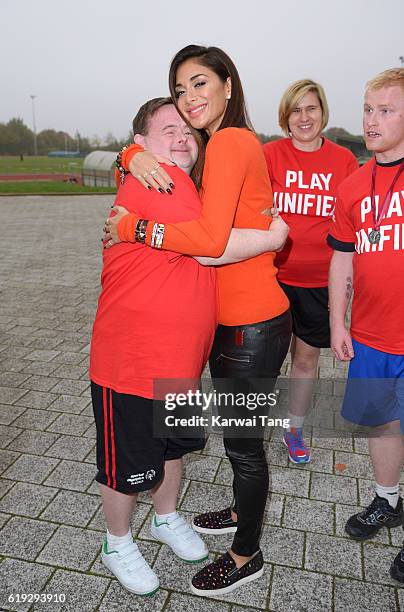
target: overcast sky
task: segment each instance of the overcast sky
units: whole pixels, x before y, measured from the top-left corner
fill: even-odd
[[[255,129],[265,133],[280,133],[277,123],[277,110],[280,97],[286,86],[296,79],[309,77],[322,83],[325,88],[331,111],[329,126],[344,127],[354,133],[361,133],[362,94],[365,81],[386,68],[400,65],[399,56],[404,56],[404,0],[200,0],[192,2],[177,0],[0,0],[1,35],[0,40],[0,122],[6,122],[13,117],[20,117],[32,128],[31,94],[35,95],[37,131],[49,128],[67,131],[72,135],[78,130],[82,135],[103,137],[110,131],[117,137],[124,137],[139,106],[147,99],[168,93],[167,79],[169,63],[174,53],[187,44],[194,43],[220,46],[232,57],[238,67]]]

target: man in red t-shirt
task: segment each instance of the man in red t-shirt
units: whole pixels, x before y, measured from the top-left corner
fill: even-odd
[[[334,250],[330,268],[329,290],[330,294],[331,347],[339,360],[350,361],[347,386],[342,409],[342,416],[352,422],[374,428],[369,439],[369,450],[376,481],[375,498],[365,510],[349,518],[345,530],[353,539],[362,540],[370,538],[381,528],[401,525],[403,520],[403,503],[399,493],[400,472],[404,462],[404,260],[404,69],[388,69],[370,81],[366,87],[363,124],[367,149],[375,153],[375,157],[344,181],[338,191],[334,222],[327,241]],[[391,576],[404,583],[404,547],[394,560],[390,570]],[[345,327],[345,316],[353,288],[354,292],[350,333]]]

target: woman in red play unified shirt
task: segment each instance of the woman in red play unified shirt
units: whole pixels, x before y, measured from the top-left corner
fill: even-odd
[[[328,269],[332,252],[326,241],[335,202],[336,187],[359,166],[356,159],[349,150],[334,143],[322,136],[322,132],[327,124],[329,115],[328,105],[323,88],[312,80],[304,79],[292,83],[284,93],[279,106],[279,123],[287,138],[265,144],[264,150],[274,195],[274,203],[289,227],[289,236],[284,248],[277,256],[278,279],[289,299],[293,321],[293,333],[291,349],[292,357],[289,392],[289,411],[290,427],[283,437],[293,463],[306,463],[310,461],[310,452],[303,439],[302,426],[313,392],[313,382],[317,375],[320,348],[330,347],[330,337],[328,303]]]

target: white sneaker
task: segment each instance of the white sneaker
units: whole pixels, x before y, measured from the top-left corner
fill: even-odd
[[[121,584],[130,592],[140,595],[152,595],[159,589],[159,580],[144,558],[135,542],[128,543],[120,547],[116,550],[108,550],[107,538],[105,538],[102,549],[102,562],[116,577]]]
[[[200,537],[177,512],[176,516],[168,519],[168,520],[158,524],[154,514],[151,525],[151,533],[153,537],[169,546],[178,557],[187,562],[198,562],[208,559],[208,550],[204,542]]]

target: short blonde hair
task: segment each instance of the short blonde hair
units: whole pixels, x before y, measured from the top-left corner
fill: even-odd
[[[365,91],[372,90],[378,90],[385,87],[399,86],[404,89],[404,68],[391,68],[393,69],[388,69],[378,74],[374,78],[367,82],[366,86]]]
[[[278,112],[278,118],[280,127],[286,135],[289,135],[289,128],[288,123],[292,110],[305,95],[310,92],[314,92],[317,96],[322,110],[322,114],[321,131],[323,131],[327,124],[329,119],[329,108],[323,87],[319,84],[309,79],[302,79],[291,84],[284,93],[281,99]]]

